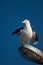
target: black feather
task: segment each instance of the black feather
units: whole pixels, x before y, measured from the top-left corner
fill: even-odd
[[[36,32],[36,39],[35,37],[34,41],[38,41],[38,36]]]
[[[20,35],[20,30],[23,30],[23,28],[19,28],[17,29],[13,32],[11,33],[14,34],[18,34],[19,33]]]

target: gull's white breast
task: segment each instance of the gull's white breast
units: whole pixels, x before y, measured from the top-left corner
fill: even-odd
[[[21,41],[25,43],[26,43],[31,40],[32,36],[32,31],[28,30],[24,30],[22,34],[21,35]]]

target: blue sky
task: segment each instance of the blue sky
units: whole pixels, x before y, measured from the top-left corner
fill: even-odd
[[[33,29],[33,30],[37,31],[39,39],[39,44],[36,45],[35,47],[36,47],[43,51],[43,0],[20,0],[22,1],[18,0],[0,0],[0,65],[39,65],[30,61],[28,61],[24,58],[19,55],[18,48],[19,48],[21,43],[20,42],[20,37],[16,35],[12,36],[10,36],[10,33],[16,29],[23,26],[21,22],[23,21],[21,20],[28,19],[29,19],[32,27]]]

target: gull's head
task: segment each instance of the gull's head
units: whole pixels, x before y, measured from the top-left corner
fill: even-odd
[[[21,22],[26,25],[31,23],[30,22],[29,20],[25,20]]]

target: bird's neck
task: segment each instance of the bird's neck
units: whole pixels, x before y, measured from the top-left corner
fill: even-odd
[[[30,24],[26,24],[26,28],[30,28],[32,26]]]
[[[31,25],[30,24],[26,24],[25,28],[32,31]]]

